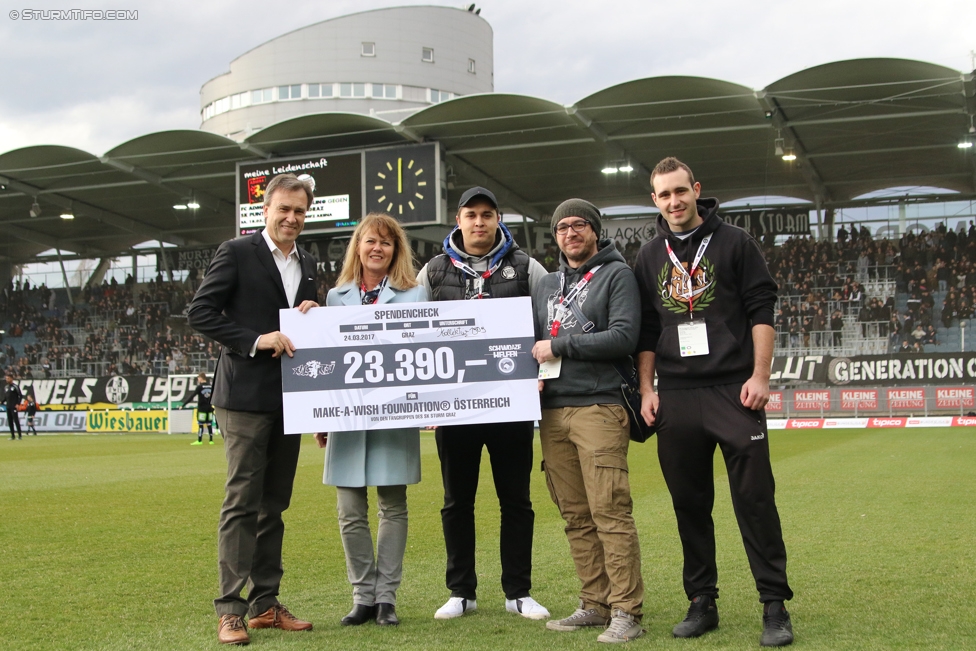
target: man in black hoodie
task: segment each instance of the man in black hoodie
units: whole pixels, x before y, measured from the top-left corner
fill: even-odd
[[[684,588],[691,603],[686,618],[672,630],[675,637],[696,637],[718,627],[714,526],[711,514],[714,500],[713,455],[717,444],[725,457],[735,513],[763,608],[762,646],[786,646],[793,641],[792,624],[783,602],[793,597],[786,575],[786,552],[775,502],[765,416],[774,339],[773,316],[777,287],[770,275],[757,242],[743,230],[725,223],[719,216],[717,199],[700,199],[700,188],[688,166],[674,158],[665,158],[652,171],[653,198],[661,213],[657,222],[658,236],[640,250],[635,270],[641,294],[642,322],[638,360],[645,421],[657,426],[659,461],[674,504],[684,556]],[[658,377],[658,394],[652,388],[655,370]]]

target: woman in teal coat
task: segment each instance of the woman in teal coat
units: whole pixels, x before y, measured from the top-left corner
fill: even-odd
[[[407,530],[406,485],[420,482],[420,444],[418,428],[367,431],[351,431],[315,434],[318,445],[326,449],[323,483],[336,486],[338,518],[346,560],[348,578],[353,587],[353,610],[340,622],[344,625],[359,625],[372,620],[381,625],[399,624],[395,611],[396,591],[401,581]],[[395,218],[383,213],[370,213],[358,225],[351,238],[336,287],[328,292],[326,306],[421,302],[428,300],[427,291],[416,283],[412,253],[405,233]],[[379,516],[375,557],[368,519],[367,486],[376,486]]]

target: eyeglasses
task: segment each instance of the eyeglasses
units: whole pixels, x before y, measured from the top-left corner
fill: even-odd
[[[577,233],[582,233],[589,225],[589,221],[577,221],[570,224],[561,223],[555,227],[555,232],[560,235],[564,235],[568,232],[570,228]]]

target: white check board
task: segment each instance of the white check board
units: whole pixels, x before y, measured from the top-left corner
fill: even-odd
[[[314,308],[304,315],[295,309],[280,310],[280,329],[296,346],[295,357],[282,356],[282,380],[285,434],[539,420],[541,413],[537,383],[538,366],[530,354],[535,340],[530,297]]]

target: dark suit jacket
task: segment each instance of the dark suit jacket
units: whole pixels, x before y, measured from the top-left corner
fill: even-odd
[[[279,330],[279,309],[298,306],[303,300],[316,300],[316,262],[304,249],[298,249],[301,265],[301,278],[294,305],[289,306],[279,271],[261,232],[248,237],[227,241],[220,245],[188,310],[188,322],[196,330],[223,345],[215,373],[212,403],[216,406],[231,410],[268,413],[282,408],[281,362],[268,350],[257,351],[253,359],[248,353],[259,335]]]

